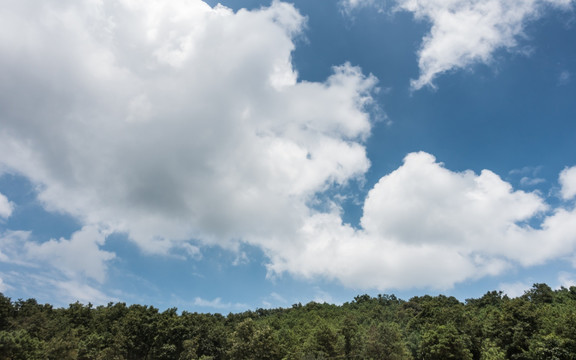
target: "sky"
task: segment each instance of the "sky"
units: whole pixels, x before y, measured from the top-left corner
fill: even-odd
[[[464,301],[496,289],[517,297],[536,283],[546,283],[554,288],[576,286],[576,2],[571,0],[332,0],[319,1],[201,0],[2,0],[0,42],[0,291],[6,296],[65,306],[76,301],[99,305],[117,301],[190,311],[227,313],[311,302],[343,303],[360,294],[394,294],[403,299],[426,294],[446,294]]]

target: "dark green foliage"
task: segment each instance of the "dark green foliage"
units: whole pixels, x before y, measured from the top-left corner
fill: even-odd
[[[460,334],[458,330],[452,325],[439,325],[431,328],[424,333],[419,347],[418,358],[424,360],[472,360],[472,354],[469,349],[469,339],[464,335]]]
[[[11,302],[11,299],[4,296],[0,292],[0,331],[7,330],[10,324],[9,320],[14,317],[14,309]]]
[[[344,354],[346,359],[351,359],[357,356],[358,340],[358,324],[356,319],[353,316],[349,315],[345,317],[341,326],[341,333],[344,339]]]
[[[159,310],[149,306],[114,303],[96,307],[75,303],[66,308],[55,309],[31,299],[14,301],[0,294],[0,360],[16,359],[137,360],[225,360],[248,359],[277,360],[352,359],[433,360],[437,359],[482,360],[524,359],[529,360],[576,360],[576,287],[554,290],[545,284],[536,284],[521,297],[511,299],[499,292],[492,291],[477,299],[467,299],[465,304],[450,296],[421,296],[405,301],[390,295],[360,295],[340,306],[319,303],[297,304],[285,309],[262,309],[224,316],[219,314],[178,313],[176,309]]]
[[[23,360],[42,359],[40,349],[41,345],[39,340],[30,336],[26,330],[18,330],[14,331],[0,331],[0,359]]]
[[[393,360],[397,360],[412,359],[402,336],[400,326],[394,323],[379,322],[381,323],[373,323],[368,329],[365,339],[365,350],[363,358],[370,359]]]
[[[268,325],[256,325],[252,319],[248,318],[237,325],[231,339],[228,354],[231,359],[246,360],[251,359],[274,360],[279,360],[283,357],[280,351],[280,346],[275,333]]]
[[[337,346],[338,348],[338,334],[327,322],[323,321],[319,321],[319,324],[315,328],[312,334],[312,345],[311,349],[313,354],[318,358],[334,358],[338,353]]]
[[[534,284],[532,288],[525,293],[525,294],[521,297],[535,304],[541,304],[552,303],[554,300],[554,293],[552,289],[546,284]]]

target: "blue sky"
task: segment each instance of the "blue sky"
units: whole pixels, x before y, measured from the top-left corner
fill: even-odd
[[[516,297],[536,281],[556,287],[576,285],[576,14],[573,0],[440,0],[245,1],[155,0],[51,1],[20,1],[5,1],[0,17],[4,35],[0,39],[0,292],[14,299],[31,297],[63,307],[76,300],[98,304],[119,301],[205,312],[234,312],[263,307],[285,307],[311,301],[342,303],[359,294],[393,293],[400,297],[443,293],[464,300],[497,289]]]

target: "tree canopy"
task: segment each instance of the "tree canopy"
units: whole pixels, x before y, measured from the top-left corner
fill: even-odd
[[[285,360],[340,359],[424,360],[490,360],[513,359],[538,360],[543,359],[576,360],[576,287],[553,290],[546,284],[536,284],[522,296],[513,299],[494,290],[477,299],[468,299],[464,302],[443,295],[414,297],[406,301],[391,295],[358,295],[353,301],[338,305],[312,302],[305,305],[296,304],[289,308],[261,309],[228,315],[179,312],[174,308],[161,311],[151,306],[113,303],[103,306],[75,303],[65,308],[55,308],[48,304],[40,304],[34,299],[14,301],[0,293],[0,360],[26,359],[135,360],[157,359],[176,360],[208,359],[217,360],[240,359]]]

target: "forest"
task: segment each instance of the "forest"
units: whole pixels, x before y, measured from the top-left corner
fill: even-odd
[[[423,360],[576,359],[576,287],[553,289],[545,284],[535,284],[520,297],[511,298],[498,291],[491,291],[479,298],[460,301],[454,297],[425,295],[403,300],[393,295],[360,295],[341,305],[322,303],[295,304],[288,308],[262,309],[226,315],[178,311],[175,307],[162,311],[151,306],[113,303],[103,306],[75,303],[66,308],[56,308],[48,304],[41,304],[33,299],[14,301],[0,293],[0,359],[48,359],[61,360],[70,359],[135,360],[158,359],[189,360],[261,359],[266,360],[358,359]]]

